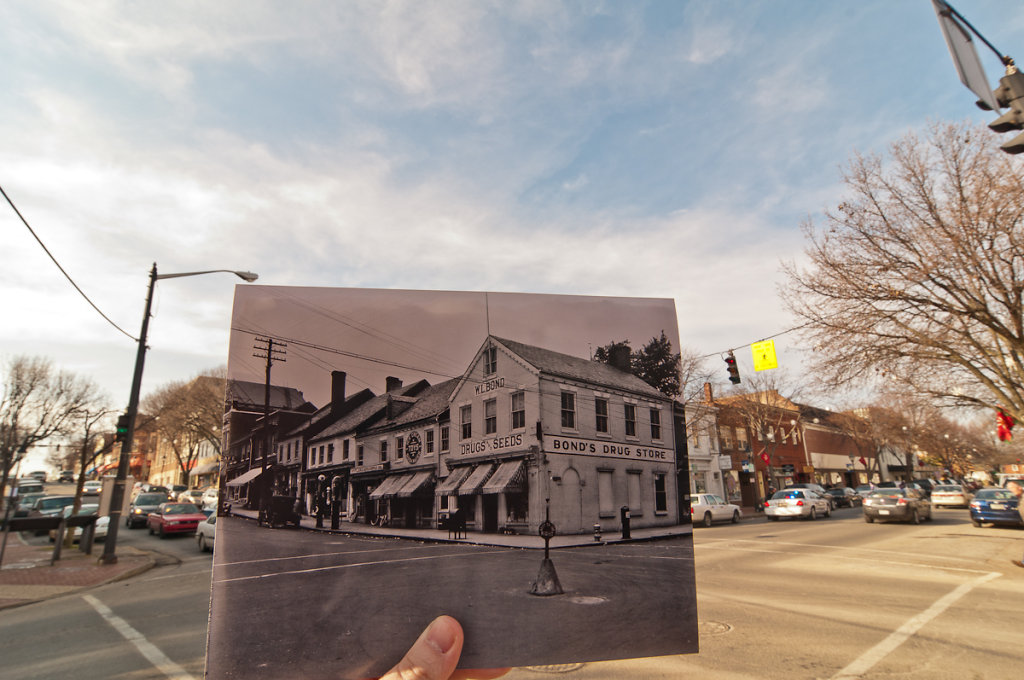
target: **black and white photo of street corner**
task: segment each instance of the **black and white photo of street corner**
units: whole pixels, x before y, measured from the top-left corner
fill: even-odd
[[[467,635],[460,668],[548,665],[697,652],[697,618],[682,407],[672,396],[672,358],[680,348],[674,303],[666,299],[500,293],[251,286],[237,288],[232,321],[207,667],[208,678],[374,677],[389,670],[433,618],[444,613],[459,619]]]

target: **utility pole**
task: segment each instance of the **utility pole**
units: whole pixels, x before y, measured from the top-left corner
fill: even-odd
[[[271,435],[269,419],[270,405],[271,369],[274,361],[284,362],[286,344],[268,337],[264,338],[257,337],[254,344],[254,358],[265,358],[265,384],[263,430],[263,449],[262,453],[260,482],[256,485],[259,490],[259,502],[260,522],[264,517],[268,503],[267,497],[271,488],[271,483],[266,479],[267,462],[270,451]]]

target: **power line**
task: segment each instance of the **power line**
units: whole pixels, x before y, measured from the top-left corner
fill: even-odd
[[[762,342],[767,340],[776,338],[812,325],[810,322],[786,329],[774,334],[753,342],[744,344],[722,351],[704,355],[699,358],[704,359],[724,355],[754,344],[754,342]]]
[[[45,252],[65,277],[75,289],[89,304],[104,319],[122,333],[132,340],[138,343],[138,338],[133,336],[119,326],[103,313],[82,290],[64,269],[48,249],[11,200],[0,185],[0,192],[16,214]]]

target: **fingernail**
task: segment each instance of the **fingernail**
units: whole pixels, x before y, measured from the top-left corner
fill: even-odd
[[[434,620],[428,628],[426,639],[443,654],[447,653],[455,644],[457,633],[453,620],[446,616],[442,616]]]

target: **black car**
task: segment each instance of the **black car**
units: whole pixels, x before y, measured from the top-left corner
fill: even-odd
[[[858,495],[854,489],[847,487],[834,487],[836,488],[827,489],[826,493],[833,498],[833,505],[836,507],[854,507],[862,504],[862,498]]]
[[[75,480],[75,476],[74,471],[70,470],[62,470],[59,475],[59,483],[73,483]]]
[[[876,520],[883,521],[905,521],[918,524],[923,520],[932,520],[932,507],[930,502],[923,492],[913,487],[905,488],[879,488],[872,492],[863,502],[863,514],[865,522],[871,523]]]
[[[162,492],[150,493],[140,493],[131,503],[128,514],[125,519],[125,523],[128,528],[135,528],[142,527],[147,525],[148,516],[150,512],[155,512],[159,505],[170,500],[167,494]]]

